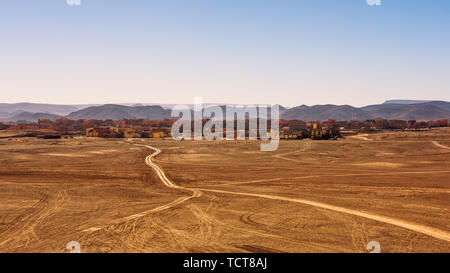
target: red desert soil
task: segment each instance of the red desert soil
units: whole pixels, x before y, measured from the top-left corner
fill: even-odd
[[[40,140],[32,138],[0,139],[0,252],[67,252],[66,245],[69,241],[80,241],[82,252],[366,252],[367,242],[380,241],[382,252],[450,252],[450,148],[450,130],[446,128],[427,132],[382,133],[331,141],[282,141],[276,152],[259,152],[259,141],[200,141],[93,139],[80,138],[55,140]]]

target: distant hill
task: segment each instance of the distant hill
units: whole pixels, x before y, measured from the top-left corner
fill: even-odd
[[[434,101],[425,103],[424,104],[428,105],[432,105],[446,110],[450,111],[450,102],[442,101]]]
[[[310,106],[302,105],[290,109],[284,110],[281,116],[282,119],[294,120],[299,120],[310,121],[331,119],[342,120],[364,120],[372,118],[371,114],[365,111],[358,108],[347,105],[320,105]]]
[[[38,113],[22,112],[22,113],[15,115],[12,117],[8,118],[8,120],[13,121],[36,121],[39,119],[48,119],[55,120],[61,117],[59,115],[44,113]]]
[[[9,117],[10,115],[10,113],[6,112],[1,112],[0,110],[0,119]]]
[[[218,105],[222,110],[224,119],[226,118],[226,109],[227,105]],[[271,116],[271,106],[267,106],[266,114],[266,118],[270,118]],[[280,116],[285,110],[286,112],[286,108],[278,104]],[[259,105],[252,105],[255,106],[257,115],[259,116],[259,114],[260,110]],[[203,110],[207,109],[212,106],[210,105],[206,105]],[[245,119],[247,119],[249,118],[249,114],[247,112],[245,115]],[[243,106],[245,107],[249,105],[229,105],[232,106]],[[235,119],[238,119],[238,117],[236,113],[235,114]],[[194,112],[195,111],[191,112],[194,113]]]
[[[388,100],[382,104],[372,105],[361,107],[355,107],[348,105],[316,105],[312,106],[302,105],[291,108],[285,108],[280,105],[280,114],[282,119],[292,120],[317,121],[330,119],[343,120],[391,119],[412,120],[429,120],[446,119],[450,118],[450,102],[442,101],[391,100]],[[0,103],[0,121],[10,121],[25,120],[34,121],[40,118],[47,118],[54,119],[61,116],[65,116],[70,119],[94,119],[105,120],[107,119],[118,120],[125,118],[130,119],[134,117],[146,119],[161,120],[170,118],[171,108],[175,105],[141,104],[137,103],[129,104],[81,105],[62,105],[42,104],[24,103],[10,104]],[[220,106],[225,114],[225,106],[222,104],[215,104]],[[212,104],[204,104],[205,108]],[[187,105],[192,109],[194,105]],[[270,115],[270,108],[267,113]]]
[[[416,104],[430,102],[433,100],[387,100],[382,104]]]
[[[67,118],[75,120],[82,119],[93,119],[104,120],[109,119],[116,120],[120,120],[125,118],[130,119],[136,116],[137,118],[155,120],[162,120],[170,118],[170,110],[166,110],[159,106],[138,106],[134,107],[121,105],[108,104],[106,105],[89,107],[72,113],[66,116]]]
[[[446,119],[450,118],[450,110],[446,110],[450,103],[444,102],[426,102],[428,103],[410,104],[398,104],[388,103],[390,104],[373,105],[360,108],[372,114],[374,118],[405,120],[427,120]],[[437,106],[441,104],[441,107]]]
[[[15,104],[0,103],[0,112],[3,112],[2,116],[8,116],[12,117],[14,112],[16,115],[18,112],[41,113],[49,113],[59,115],[66,115],[72,112],[81,109],[73,105],[64,105],[46,104],[24,103],[13,103]]]

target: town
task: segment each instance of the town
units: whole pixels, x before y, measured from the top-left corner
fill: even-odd
[[[116,121],[112,120],[73,120],[63,117],[53,121],[49,119],[40,119],[36,122],[22,122],[0,123],[0,130],[15,132],[18,131],[27,133],[23,136],[46,138],[58,138],[80,136],[106,138],[152,138],[163,139],[172,137],[171,128],[176,120],[171,119],[163,120],[151,120],[132,118],[134,119],[124,119]],[[332,119],[321,121],[279,120],[279,133],[280,139],[285,139],[289,140],[309,138],[313,140],[332,139],[336,139],[343,136],[354,135],[361,133],[371,133],[388,130],[405,131],[421,131],[428,130],[439,127],[449,127],[449,119],[444,119],[432,121],[400,120],[393,120],[339,121]],[[249,137],[249,120],[246,120],[246,130],[245,135]],[[203,125],[208,121],[204,118]],[[226,135],[225,127],[222,134]],[[270,131],[270,121],[268,128]]]

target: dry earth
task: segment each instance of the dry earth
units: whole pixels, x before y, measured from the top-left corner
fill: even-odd
[[[282,141],[277,152],[259,152],[259,142],[247,141],[201,141],[90,139],[82,138],[55,140],[40,140],[33,138],[0,138],[0,252],[67,252],[66,245],[69,241],[79,241],[83,252],[367,252],[366,246],[369,241],[380,241],[382,252],[450,252],[450,129],[445,128],[428,132],[392,132],[352,137],[336,141]],[[152,147],[162,150],[159,155]]]

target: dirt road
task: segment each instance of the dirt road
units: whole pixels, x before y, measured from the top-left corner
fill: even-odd
[[[193,195],[184,199],[180,202],[174,202],[173,205],[177,205],[192,198],[197,197],[201,195],[201,191],[235,195],[246,196],[276,200],[284,201],[303,204],[320,208],[348,214],[373,220],[407,229],[427,235],[445,241],[450,242],[450,233],[446,231],[406,221],[383,216],[372,214],[365,212],[332,205],[303,199],[290,198],[286,197],[254,193],[236,192],[203,188],[186,188],[178,186],[168,179],[163,170],[157,165],[153,163],[151,159],[161,153],[161,150],[152,146],[145,145],[145,147],[155,150],[155,152],[146,158],[146,163],[150,166],[157,172],[158,176],[167,187],[192,191]]]
[[[450,149],[450,147],[448,147],[439,143],[436,141],[432,141],[432,143],[436,146],[440,148],[446,149]]]

